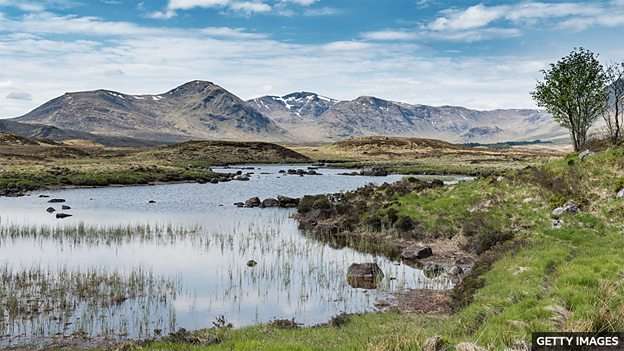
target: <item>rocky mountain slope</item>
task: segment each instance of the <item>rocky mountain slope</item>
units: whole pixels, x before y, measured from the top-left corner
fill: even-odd
[[[34,123],[102,135],[120,136],[169,142],[193,139],[226,139],[287,140],[287,133],[268,118],[242,100],[221,87],[210,82],[202,81],[192,81],[160,95],[131,95],[105,90],[69,93],[48,102],[27,114],[14,120],[23,123]]]
[[[537,139],[548,140],[566,137],[567,133],[554,122],[549,115],[536,110],[520,109],[482,111],[453,106],[441,106],[413,105],[366,96],[349,101],[340,101],[309,92],[298,92],[282,96],[266,96],[244,101],[218,85],[205,81],[192,81],[160,95],[130,95],[107,90],[67,93],[46,103],[27,114],[11,120],[22,128],[32,124],[57,128],[54,133],[62,134],[58,129],[70,134],[83,133],[92,140],[94,135],[149,140],[167,143],[196,139],[273,141],[292,143],[313,143],[344,140],[352,137],[380,135],[439,139],[457,143],[471,142],[486,143]],[[5,130],[22,136],[35,137],[34,132]]]
[[[79,141],[87,141],[96,144],[112,147],[136,147],[153,146],[163,144],[163,141],[151,140],[147,140],[120,136],[100,135],[68,129],[63,129],[53,126],[41,124],[33,124],[17,122],[13,120],[0,120],[0,133],[8,133],[19,137],[38,140],[45,142],[49,141],[58,142],[70,141],[74,140]]]
[[[519,109],[481,111],[453,106],[441,106],[413,105],[366,96],[350,101],[339,101],[312,93],[295,93],[281,97],[267,96],[250,100],[249,104],[271,118],[279,125],[288,130],[299,140],[312,142],[319,139],[326,140],[340,140],[356,136],[384,135],[442,139],[453,142],[491,142],[540,139],[548,140],[568,135],[565,131],[554,122],[548,114],[536,110]]]

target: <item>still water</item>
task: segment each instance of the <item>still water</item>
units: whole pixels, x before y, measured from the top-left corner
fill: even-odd
[[[444,276],[429,280],[419,270],[388,259],[345,248],[337,248],[305,236],[291,217],[295,210],[238,208],[232,204],[256,196],[263,198],[281,195],[294,197],[351,190],[369,183],[394,182],[402,177],[394,175],[383,177],[341,176],[341,169],[319,169],[322,175],[301,177],[280,174],[278,170],[303,166],[273,165],[255,165],[250,181],[213,184],[177,184],[146,186],[72,189],[40,192],[19,198],[0,198],[0,323],[0,346],[37,342],[48,338],[75,335],[121,338],[143,338],[166,334],[179,328],[194,329],[209,327],[220,316],[237,327],[280,319],[293,319],[306,325],[321,323],[340,313],[373,311],[375,301],[392,292],[408,288],[447,289],[452,285]],[[377,290],[354,289],[346,282],[346,271],[351,263],[377,262],[386,276]],[[45,210],[50,207],[73,216],[60,220]],[[61,210],[62,204],[47,203],[52,198],[62,198],[71,209]],[[258,263],[252,267],[246,265],[250,259]],[[50,195],[40,199],[39,194]],[[232,172],[237,169],[218,170]]]

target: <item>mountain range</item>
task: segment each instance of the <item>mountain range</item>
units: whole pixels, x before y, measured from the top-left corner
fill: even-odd
[[[0,131],[6,131],[29,137],[45,134],[42,129],[49,128],[48,133],[57,139],[70,138],[86,139],[106,144],[127,143],[131,140],[137,140],[139,144],[153,142],[170,143],[193,139],[256,140],[292,143],[308,143],[336,141],[358,136],[382,135],[432,138],[455,142],[493,142],[559,138],[568,134],[548,114],[532,109],[505,109],[482,111],[453,106],[440,106],[414,105],[365,96],[348,101],[341,101],[310,92],[298,92],[282,96],[265,96],[245,101],[216,84],[205,81],[192,81],[167,92],[156,95],[133,95],[107,90],[67,93],[48,102],[22,116],[8,120],[0,120]]]

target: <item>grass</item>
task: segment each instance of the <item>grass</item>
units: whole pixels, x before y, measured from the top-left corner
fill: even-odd
[[[458,240],[472,241],[469,222],[478,219],[494,230],[509,230],[513,235],[512,239],[496,243],[480,256],[484,269],[476,268],[480,273],[471,275],[463,282],[462,289],[473,292],[455,313],[447,316],[391,313],[369,314],[353,317],[341,327],[328,326],[283,330],[267,324],[227,331],[220,344],[205,346],[156,342],[143,345],[142,350],[371,350],[395,351],[419,350],[427,337],[438,335],[451,345],[466,341],[494,350],[504,349],[520,342],[528,342],[532,331],[615,331],[624,329],[624,257],[621,253],[624,246],[623,227],[624,200],[615,198],[624,170],[624,149],[611,149],[581,161],[575,155],[549,163],[539,169],[508,173],[503,179],[481,178],[471,183],[461,183],[449,188],[428,189],[423,193],[400,196],[397,200],[398,208],[438,235],[454,236]],[[581,204],[581,214],[563,216],[563,228],[553,229],[549,212],[569,196]],[[558,182],[543,178],[544,173],[557,178]],[[199,333],[214,333],[213,329]]]
[[[294,150],[311,158],[346,168],[383,167],[394,173],[405,174],[427,174],[442,175],[451,174],[474,175],[484,175],[501,174],[508,171],[541,164],[561,155],[559,151],[552,149],[506,148],[467,147],[459,144],[452,144],[436,140],[413,138],[385,137],[362,137],[336,143],[316,146],[292,146]]]
[[[210,167],[230,163],[284,163],[309,161],[306,157],[286,148],[274,144],[247,142],[248,143],[199,141],[148,149],[108,149],[96,147],[72,147],[61,145],[0,145],[0,195],[17,195],[43,187],[128,185],[167,182],[189,181],[204,182],[215,180],[225,180],[227,176],[217,174],[211,171]]]

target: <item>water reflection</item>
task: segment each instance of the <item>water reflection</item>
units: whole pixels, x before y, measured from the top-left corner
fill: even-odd
[[[301,234],[291,216],[293,210],[275,209],[238,209],[231,203],[255,196],[266,197],[280,195],[293,196],[349,190],[368,183],[398,180],[397,176],[377,178],[338,176],[342,170],[321,170],[322,176],[277,176],[279,170],[288,166],[262,166],[249,182],[235,182],[216,185],[183,184],[121,188],[79,189],[49,192],[50,196],[66,199],[73,217],[60,221],[45,212],[48,198],[30,197],[0,200],[0,272],[3,283],[0,290],[0,319],[0,344],[23,343],[39,336],[80,335],[142,338],[167,333],[179,327],[190,329],[208,327],[221,314],[237,327],[277,319],[294,319],[307,325],[325,322],[337,313],[372,311],[375,300],[388,292],[411,288],[446,289],[452,284],[445,276],[429,280],[419,270],[382,258],[347,249],[337,249]],[[345,280],[347,268],[354,262],[377,262],[385,276],[377,290],[353,289]],[[258,263],[249,268],[246,263],[252,259]]]

